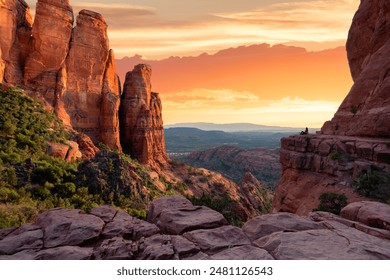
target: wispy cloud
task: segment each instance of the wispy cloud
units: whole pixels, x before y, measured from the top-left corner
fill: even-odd
[[[115,1],[108,3],[96,0],[89,1],[73,1],[72,4],[76,14],[81,9],[89,9],[101,13],[105,18],[109,26],[108,30],[111,46],[115,51],[118,58],[125,56],[131,56],[137,53],[149,58],[162,58],[172,55],[192,55],[204,52],[213,52],[229,47],[262,43],[279,44],[277,43],[295,42],[301,46],[300,42],[316,42],[333,47],[345,41],[350,23],[354,12],[358,6],[359,0],[320,0],[294,1],[266,5],[260,1],[257,5],[245,6],[236,5],[236,9],[217,9],[217,4],[213,2],[213,12],[204,10],[202,15],[195,9],[196,16],[189,16],[190,11],[186,10],[184,4],[176,7],[177,12],[171,11],[168,15],[159,3],[159,10],[154,1],[148,1],[149,6],[141,4],[137,5]],[[191,2],[193,9],[197,6]],[[33,0],[27,0],[31,5]],[[138,0],[133,3],[143,3]],[[229,1],[230,8],[233,2]],[[307,45],[313,46],[313,43]]]

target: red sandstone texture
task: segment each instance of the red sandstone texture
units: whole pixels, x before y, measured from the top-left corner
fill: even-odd
[[[157,93],[151,92],[151,75],[152,71],[149,65],[140,64],[134,67],[133,71],[127,73],[123,93],[121,99],[120,115],[121,129],[121,142],[125,152],[138,159],[141,163],[152,165],[156,163],[160,165],[165,165],[167,158],[165,147],[165,143],[162,116],[162,108],[161,101]]]
[[[388,260],[390,256],[390,231],[381,225],[389,223],[387,214],[390,210],[390,206],[385,204],[365,202],[361,204],[352,204],[344,208],[345,218],[323,212],[310,213],[309,217],[302,217],[289,213],[278,213],[259,216],[249,221],[241,228],[230,225],[220,213],[203,206],[193,206],[190,201],[180,196],[170,196],[155,200],[151,205],[147,221],[140,220],[110,206],[101,206],[92,210],[89,215],[79,210],[56,208],[40,214],[34,224],[27,224],[20,227],[0,230],[0,260],[25,260],[29,259],[64,260],[98,259],[111,260],[131,259],[136,260],[165,260],[194,259],[229,260],[316,259],[329,259],[338,260],[367,259]],[[385,213],[377,213],[378,208]],[[358,212],[357,216],[350,213]]]
[[[390,16],[390,3],[385,0],[366,0],[362,1],[351,26],[347,43],[347,52],[352,75],[355,83],[332,120],[324,124],[322,131],[325,134],[379,137],[390,137],[390,96],[388,93],[390,85],[389,73],[390,63],[390,21],[388,20]]]
[[[280,157],[283,170],[282,178],[276,190],[273,203],[274,210],[306,214],[318,206],[319,202],[318,198],[322,193],[331,192],[345,194],[350,202],[364,199],[355,192],[351,185],[361,172],[373,167],[386,173],[390,173],[390,148],[388,144],[390,140],[390,95],[388,94],[390,85],[389,73],[390,63],[390,20],[390,5],[388,1],[382,0],[363,0],[354,18],[349,34],[347,45],[347,50],[352,76],[355,82],[350,92],[331,121],[325,123],[319,135],[310,135],[294,136],[282,139],[282,145]]]
[[[35,19],[33,25],[27,4],[23,1],[11,0],[1,2],[0,16],[0,42],[1,46],[0,71],[0,80],[12,85],[24,85],[30,93],[45,103],[46,107],[54,111],[63,122],[70,127],[89,136],[96,143],[101,142],[112,148],[121,151],[119,136],[119,119],[118,115],[121,89],[119,79],[116,73],[113,53],[109,48],[109,42],[107,34],[107,25],[104,19],[100,14],[86,10],[82,10],[77,17],[75,28],[73,11],[68,0],[41,0],[37,2]]]
[[[3,64],[0,60],[0,81],[2,81],[1,74],[1,65],[5,66],[3,77],[5,82],[13,84],[21,84],[23,80],[23,69],[29,49],[31,31],[32,19],[30,14],[28,5],[22,0],[0,0],[0,39],[1,57],[4,62]]]

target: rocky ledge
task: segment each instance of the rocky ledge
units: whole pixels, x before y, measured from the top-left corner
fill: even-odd
[[[389,139],[330,135],[316,134],[311,135],[297,135],[281,139],[281,144],[280,159],[283,171],[283,175],[275,194],[273,204],[274,210],[279,211],[297,213],[295,214],[304,215],[312,211],[319,205],[319,198],[322,193],[331,192],[343,194],[347,197],[349,202],[354,202],[367,199],[357,194],[351,184],[358,179],[362,172],[372,169],[380,170],[386,174],[390,174],[390,150]]]
[[[152,203],[147,221],[140,220],[109,206],[101,206],[92,210],[89,215],[79,210],[56,208],[40,214],[34,224],[26,224],[19,228],[6,229],[0,230],[0,260],[34,259],[53,260],[78,260],[101,259],[105,260],[134,259],[148,260],[211,259],[223,260],[228,259],[268,260],[279,259],[390,259],[390,205],[373,202],[359,202],[348,205],[339,216],[324,212],[310,213],[309,217],[302,217],[289,213],[279,213],[260,216],[249,221],[241,228],[230,226],[221,214],[203,206],[193,206],[190,201],[180,196],[171,196],[158,199]]]

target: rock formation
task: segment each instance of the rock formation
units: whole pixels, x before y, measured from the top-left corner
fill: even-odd
[[[66,68],[67,76],[65,89],[61,98],[64,107],[70,118],[71,125],[78,130],[88,135],[95,143],[101,141],[113,148],[120,150],[119,139],[119,124],[117,115],[118,113],[120,89],[119,82],[116,76],[113,63],[113,53],[109,49],[107,33],[107,26],[104,19],[100,14],[85,10],[81,10],[76,21],[76,26],[73,31],[72,39],[68,56],[66,62]],[[111,137],[107,137],[107,133],[111,133]]]
[[[29,8],[25,1],[21,0],[0,0],[0,46],[1,50],[0,67],[0,81],[2,81],[1,73],[2,63],[5,67],[3,77],[5,82],[13,84],[22,84],[23,80],[23,70],[27,55],[30,49],[29,45],[30,41],[32,20],[29,10]]]
[[[347,50],[350,67],[353,79],[355,83],[332,120],[323,126],[322,133],[327,134],[378,137],[390,137],[390,98],[388,92],[390,81],[389,77],[390,57],[389,53],[390,49],[390,23],[388,19],[390,12],[389,2],[385,0],[378,0],[372,1],[364,0],[361,4],[354,18],[349,34],[347,45]]]
[[[151,68],[146,66],[138,66],[128,75],[121,103],[121,85],[116,72],[114,52],[110,50],[106,23],[102,15],[88,10],[81,10],[74,25],[73,11],[68,0],[38,0],[35,19],[33,25],[27,4],[21,0],[1,0],[0,41],[1,45],[0,58],[0,81],[4,81],[11,85],[24,85],[30,94],[41,100],[69,127],[88,136],[95,144],[101,142],[114,149],[121,151],[119,109],[121,110],[123,132],[122,141],[129,153],[143,163],[156,167],[167,162],[161,111],[161,101],[157,93],[151,92],[150,78]]]
[[[351,183],[367,170],[379,170],[385,174],[390,174],[390,97],[388,93],[390,82],[388,75],[390,64],[390,58],[388,54],[390,49],[390,24],[388,20],[390,13],[390,7],[388,1],[382,0],[363,0],[354,18],[349,34],[347,45],[348,57],[352,75],[355,83],[332,120],[324,124],[320,133],[313,135],[294,136],[282,139],[282,146],[280,155],[283,171],[282,179],[276,190],[273,205],[275,211],[284,211],[302,214],[308,213],[319,205],[318,197],[323,193],[330,192],[345,194],[350,202],[365,199],[354,192]]]
[[[226,260],[318,259],[348,260],[357,259],[390,259],[390,232],[388,226],[389,205],[370,202],[348,205],[343,211],[344,217],[322,212],[311,213],[308,217],[301,217],[288,213],[279,213],[260,216],[249,221],[241,228],[229,225],[221,214],[205,207],[193,206],[186,198],[179,196],[159,198],[152,203],[147,221],[140,220],[110,206],[101,206],[92,210],[90,214],[86,214],[79,210],[56,208],[40,214],[34,224],[26,224],[19,228],[4,229],[0,230],[0,260],[22,260],[33,259],[56,260],[75,260],[88,259],[121,260],[129,259],[148,260],[208,259]],[[378,208],[385,213],[378,213]]]
[[[28,91],[44,101],[48,107],[52,109],[65,124],[89,136],[95,143],[102,142],[112,148],[121,150],[119,139],[119,117],[118,119],[120,88],[119,79],[115,72],[114,55],[110,50],[107,34],[107,25],[101,15],[87,10],[82,10],[79,14],[76,21],[76,27],[73,28],[74,20],[72,8],[67,0],[41,0],[37,1],[35,20],[31,30],[31,18],[27,4],[23,1],[2,1],[0,33],[1,39],[2,58],[5,62],[4,80],[9,84],[26,86]],[[2,67],[2,61],[0,61],[0,75]]]
[[[136,158],[143,164],[151,164],[156,163],[163,165],[166,163],[167,157],[165,150],[165,143],[162,116],[162,108],[161,101],[157,93],[151,92],[151,68],[147,65],[141,64],[134,67],[133,71],[127,73],[123,93],[121,99],[120,115],[121,137],[121,142],[125,152]]]

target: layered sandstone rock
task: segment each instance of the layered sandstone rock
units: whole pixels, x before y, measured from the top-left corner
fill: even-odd
[[[108,39],[107,34],[107,25],[101,15],[90,11],[82,10],[79,14],[76,21],[76,26],[73,31],[70,49],[66,62],[67,82],[65,91],[61,99],[68,114],[69,114],[72,126],[78,130],[86,134],[95,142],[100,141],[99,132],[99,119],[101,107],[102,88],[105,71],[105,68],[109,53]]]
[[[121,151],[119,136],[119,120],[118,115],[121,89],[118,77],[115,72],[114,54],[109,49],[109,41],[107,35],[107,25],[104,19],[100,14],[86,10],[80,11],[76,21],[76,28],[73,27],[74,20],[72,8],[68,1],[56,0],[41,0],[37,3],[35,20],[32,30],[32,43],[31,50],[26,63],[24,77],[26,86],[38,93],[55,112],[64,123],[89,136],[94,143],[102,142],[111,148]]]
[[[363,171],[374,167],[386,173],[390,173],[390,148],[388,145],[389,140],[383,139],[345,136],[323,135],[298,135],[287,138],[283,138],[281,142],[281,147],[280,158],[283,170],[283,174],[281,181],[276,190],[273,202],[273,206],[274,210],[303,214],[310,212],[318,206],[319,202],[318,198],[322,193],[331,192],[343,194],[347,196],[349,202],[359,201],[365,198],[358,195],[351,186],[353,180],[357,179]]]
[[[101,141],[110,147],[115,148],[121,151],[120,139],[119,134],[119,112],[120,100],[121,88],[119,78],[116,72],[114,52],[110,49],[109,54],[106,66],[105,71],[103,82],[102,98],[99,119],[99,126],[100,130],[99,132]]]
[[[242,229],[223,223],[216,223],[210,228],[210,221],[220,214],[210,209],[206,210],[211,220],[199,219],[199,214],[185,197],[174,196],[161,198],[152,203],[150,211],[155,219],[147,223],[109,206],[101,206],[92,210],[89,215],[74,209],[53,209],[39,215],[36,223],[24,225],[18,228],[0,230],[0,259],[10,260],[27,259],[67,260],[88,259],[121,260],[127,259],[148,260],[211,259],[223,260],[227,259],[256,260],[289,259],[390,259],[390,231],[379,224],[370,221],[388,221],[386,214],[390,211],[390,206],[385,204],[373,204],[369,202],[358,205],[352,205],[345,208],[345,213],[355,212],[354,209],[361,207],[360,221],[350,220],[325,212],[316,212],[307,217],[300,217],[294,214],[282,213],[264,215],[248,221]],[[184,234],[180,235],[181,230],[170,233],[165,229],[172,228],[172,221],[160,217],[175,212],[187,212],[185,214],[188,226]],[[378,208],[384,211],[383,215],[377,212]]]
[[[0,83],[4,82],[3,81],[4,75],[5,66],[5,63],[2,58],[2,52],[0,47]]]
[[[390,85],[389,73],[390,63],[390,22],[388,19],[390,15],[390,9],[389,2],[385,0],[363,0],[353,20],[349,35],[347,45],[347,52],[352,75],[355,83],[332,120],[324,124],[322,131],[325,134],[347,135],[377,137],[390,137],[390,97],[388,93]]]
[[[165,165],[167,158],[165,150],[165,143],[162,116],[162,108],[161,101],[157,93],[151,92],[151,68],[147,65],[141,64],[134,67],[133,71],[127,73],[123,93],[121,99],[120,115],[121,137],[121,142],[124,150],[144,164],[155,165]]]
[[[390,23],[388,19],[390,15],[390,6],[388,1],[382,0],[363,0],[354,18],[349,34],[347,45],[348,57],[352,75],[355,83],[332,120],[325,123],[319,134],[296,136],[282,139],[282,147],[280,157],[283,169],[282,178],[277,188],[273,203],[274,210],[291,212],[303,214],[308,213],[318,206],[320,194],[327,192],[332,192],[346,195],[350,203],[364,199],[357,194],[351,184],[362,174],[371,170],[377,170],[385,174],[390,174],[390,97],[388,93],[390,85],[389,73],[390,63]]]
[[[0,0],[0,45],[1,49],[0,64],[0,82],[1,80],[1,65],[3,60],[4,71],[3,76],[5,82],[12,84],[22,84],[23,80],[23,69],[29,49],[32,20],[28,6],[24,0]]]
[[[56,88],[58,76],[60,75],[60,69],[65,66],[65,60],[68,54],[70,38],[71,38],[73,26],[73,10],[68,1],[58,0],[38,0],[36,8],[36,13],[32,30],[32,37],[31,50],[28,56],[24,72],[25,85],[29,86],[40,92],[48,103],[54,105],[56,101]]]

